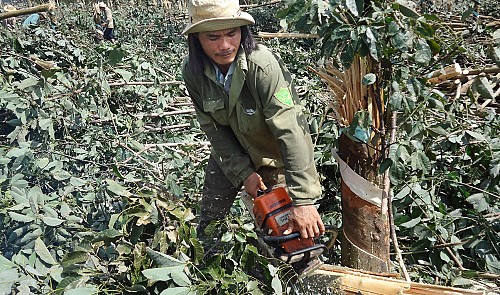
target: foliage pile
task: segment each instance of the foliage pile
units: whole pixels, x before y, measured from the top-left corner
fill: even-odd
[[[9,294],[13,289],[20,294],[240,294],[280,293],[288,282],[280,282],[288,268],[270,266],[249,241],[255,238],[252,222],[240,204],[233,205],[231,217],[213,228],[224,233],[213,252],[206,254],[195,232],[197,203],[203,180],[203,169],[209,149],[196,121],[180,77],[180,65],[186,52],[184,37],[179,35],[185,21],[159,7],[122,4],[115,7],[117,44],[95,42],[90,6],[78,2],[59,6],[59,26],[53,29],[44,23],[28,29],[0,29],[0,115],[1,119],[0,174],[1,203],[0,212],[0,294]],[[443,41],[439,50],[424,45],[446,36],[431,19],[409,20],[405,25],[418,24],[422,34],[408,42],[404,30],[385,23],[388,19],[367,19],[373,29],[389,27],[395,30],[390,37],[398,51],[386,51],[385,55],[400,53],[423,58],[419,64],[401,63],[399,91],[394,91],[391,103],[407,115],[399,124],[404,132],[391,154],[398,234],[415,277],[429,282],[437,278],[444,284],[470,284],[464,277],[475,277],[479,271],[498,272],[498,209],[500,156],[499,119],[494,110],[477,108],[478,92],[471,91],[459,100],[439,96],[427,89],[420,78],[412,77],[414,72],[422,74],[434,67],[429,56],[455,51]],[[313,40],[265,40],[266,44],[281,54],[295,76],[309,110],[309,119],[317,147],[316,154],[326,193],[320,207],[326,223],[338,223],[337,177],[331,151],[339,132],[329,116],[320,80],[305,68],[321,59]],[[349,39],[354,30],[345,26],[332,29],[331,41]],[[256,267],[263,267],[264,279],[259,280],[248,274]],[[471,271],[456,271],[455,258]],[[336,264],[336,251],[330,251],[328,261]],[[327,12],[315,7],[313,18]],[[307,21],[308,12],[297,10],[294,15],[302,14]],[[268,21],[263,30],[277,29]],[[358,34],[361,40],[367,36],[365,29]],[[450,54],[438,60],[444,61],[454,57]],[[269,19],[269,10],[257,10],[267,12],[262,18]]]

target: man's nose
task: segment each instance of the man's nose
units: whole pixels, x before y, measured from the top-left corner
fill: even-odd
[[[221,40],[220,45],[219,45],[221,49],[228,49],[230,46],[230,37],[227,37],[225,36],[221,38]]]

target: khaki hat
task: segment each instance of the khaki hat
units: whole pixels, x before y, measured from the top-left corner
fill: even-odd
[[[15,7],[12,5],[8,4],[4,6],[3,9],[4,11],[9,12],[18,10],[15,8],[17,7]]]
[[[98,5],[98,7],[103,8],[107,7],[105,6],[107,5],[103,2],[99,2]]]
[[[183,31],[182,34],[186,35],[191,33],[212,31],[223,30],[238,27],[255,23],[253,17],[249,14],[240,10],[239,0],[189,0],[189,10],[190,22]]]

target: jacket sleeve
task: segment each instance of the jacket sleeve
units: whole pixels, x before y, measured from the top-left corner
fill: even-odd
[[[190,75],[184,63],[183,70],[183,77],[188,91],[192,100],[201,129],[203,130],[211,144],[214,157],[226,176],[236,188],[240,188],[245,180],[254,170],[250,157],[246,153],[229,126],[224,126],[216,122],[209,112],[206,112],[203,107],[203,101],[201,92],[199,90],[199,86],[202,82]]]
[[[271,53],[266,66],[258,70],[257,79],[257,89],[261,98],[267,123],[278,142],[284,163],[286,183],[295,205],[312,205],[321,195],[321,187],[314,159],[314,150],[308,124],[304,116],[302,107],[292,81],[292,77],[279,57]]]

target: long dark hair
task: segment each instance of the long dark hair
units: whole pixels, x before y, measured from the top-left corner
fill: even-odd
[[[203,74],[204,68],[204,60],[208,60],[208,56],[204,52],[198,37],[198,33],[192,33],[188,35],[189,64],[189,67],[193,74]],[[244,50],[247,55],[249,54],[258,48],[258,44],[253,37],[251,29],[248,25],[240,26],[241,32],[241,44]]]

